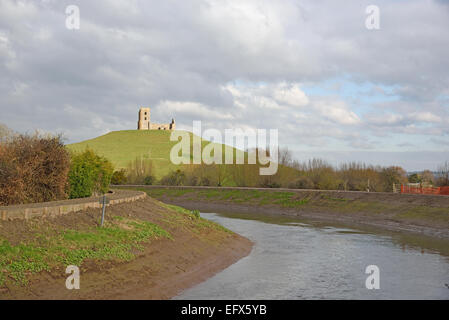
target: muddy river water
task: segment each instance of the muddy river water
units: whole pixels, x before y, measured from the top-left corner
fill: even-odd
[[[224,214],[202,213],[202,216],[248,238],[254,242],[253,250],[249,255],[206,281],[181,293],[174,299],[449,299],[449,241],[404,234],[355,229],[342,226],[305,221],[291,218],[250,214]],[[375,286],[377,274],[365,274],[368,265],[378,266],[378,278],[379,289],[367,289],[366,280],[370,276],[369,286]]]

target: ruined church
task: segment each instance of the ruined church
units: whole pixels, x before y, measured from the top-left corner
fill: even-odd
[[[172,119],[171,123],[165,124],[151,123],[150,118],[150,108],[140,108],[139,112],[137,129],[140,130],[175,130],[175,121],[176,120]]]

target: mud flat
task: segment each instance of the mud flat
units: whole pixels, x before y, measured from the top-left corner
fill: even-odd
[[[107,208],[104,228],[99,227],[100,209],[90,209],[66,215],[41,219],[35,218],[24,221],[0,221],[0,249],[5,253],[0,260],[0,299],[169,299],[183,290],[203,281],[249,254],[253,245],[251,241],[216,224],[198,217],[187,210],[178,207],[167,205],[149,197],[134,202],[118,204]],[[80,270],[80,290],[67,290],[65,283],[68,276],[65,272],[67,265],[78,265]]]
[[[204,212],[239,213],[294,216],[311,220],[317,220],[345,224],[349,226],[361,226],[370,227],[392,231],[406,232],[433,237],[449,239],[449,196],[354,192],[278,189],[242,188],[178,187],[134,187],[133,188],[145,191],[150,195],[165,202],[182,206],[186,208],[194,208]]]

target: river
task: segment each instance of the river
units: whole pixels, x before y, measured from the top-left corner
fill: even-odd
[[[404,234],[355,229],[342,226],[305,221],[292,218],[246,214],[224,214],[202,213],[202,217],[213,221],[252,240],[254,244],[252,252],[246,257],[202,283],[181,293],[174,299],[449,299],[449,241]],[[379,272],[379,289],[366,289],[366,279],[371,275],[364,272],[369,265],[377,265]]]

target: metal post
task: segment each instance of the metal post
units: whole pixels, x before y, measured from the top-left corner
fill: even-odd
[[[106,195],[103,195],[102,204],[102,214],[101,223],[101,227],[103,227],[105,213],[106,199]]]

